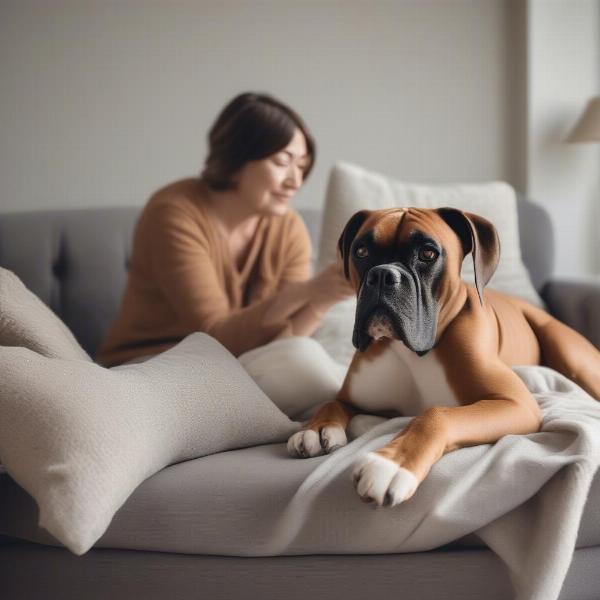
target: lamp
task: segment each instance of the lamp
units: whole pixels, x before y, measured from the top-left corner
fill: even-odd
[[[568,142],[600,142],[600,95],[589,100],[585,110],[577,122],[566,140]]]

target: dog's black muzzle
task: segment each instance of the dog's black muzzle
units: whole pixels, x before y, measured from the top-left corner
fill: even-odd
[[[359,292],[353,337],[353,345],[361,351],[365,350],[373,339],[369,333],[369,326],[373,318],[385,316],[391,325],[394,337],[404,342],[407,347],[422,355],[432,347],[435,336],[435,319],[436,307],[429,294],[422,287],[417,277],[402,265],[397,263],[375,265],[366,273]]]
[[[402,276],[399,269],[390,265],[379,265],[370,269],[367,274],[364,284],[371,293],[382,294],[391,293],[395,292],[400,285]]]

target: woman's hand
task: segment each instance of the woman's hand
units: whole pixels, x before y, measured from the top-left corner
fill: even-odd
[[[295,335],[310,336],[315,331],[324,315],[334,304],[354,295],[354,290],[350,282],[345,279],[341,262],[329,265],[321,272],[309,280],[289,284],[280,294],[275,306],[280,310],[275,310],[270,314],[274,315],[285,307],[287,311],[290,327],[283,332],[280,336]]]
[[[308,297],[308,301],[317,312],[321,314],[325,312],[333,305],[355,294],[355,291],[350,282],[345,278],[341,261],[337,261],[331,263],[318,274],[306,282]]]
[[[277,323],[288,322],[291,327],[282,332],[281,335],[312,335],[326,311],[335,304],[353,295],[354,289],[343,273],[341,261],[330,264],[321,272],[309,280],[289,283],[276,295],[263,323],[265,327]]]

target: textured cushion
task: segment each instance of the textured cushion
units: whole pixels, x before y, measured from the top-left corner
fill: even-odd
[[[514,190],[507,184],[499,182],[479,184],[427,186],[400,182],[388,177],[370,172],[351,164],[339,163],[332,169],[327,189],[318,260],[321,267],[335,259],[337,251],[337,242],[344,227],[351,216],[361,209],[378,209],[402,206],[425,208],[453,207],[483,216],[494,224],[498,231],[501,244],[501,258],[497,269],[489,284],[490,288],[519,296],[537,305],[543,304],[532,284],[521,257],[519,237],[517,203]],[[463,277],[468,281],[473,281],[473,265],[469,255],[463,265]]]
[[[58,317],[36,296],[27,289],[16,275],[9,270],[0,268],[0,346],[23,346],[48,357],[59,357],[67,359],[92,361],[88,355],[79,345],[70,331]]]
[[[0,415],[0,460],[13,479],[34,497],[39,507],[39,523],[77,555],[86,552],[105,531],[115,512],[142,481],[169,464],[234,448],[286,440],[297,428],[260,390],[233,356],[218,342],[206,334],[196,333],[188,337],[172,349],[143,363],[105,369],[89,361],[83,352],[83,358],[73,358],[78,354],[76,346],[70,350],[66,359],[56,357],[64,349],[65,338],[54,348],[50,342],[46,356],[25,347],[0,347]],[[35,306],[34,315],[24,309],[17,323],[19,330],[34,331],[28,324],[34,322],[37,331],[60,330],[50,310],[36,304],[24,287],[16,286],[24,307]],[[0,270],[0,281],[11,280],[12,276]],[[32,345],[38,349],[40,341],[33,335]]]
[[[517,202],[514,190],[508,184],[499,182],[479,184],[425,186],[401,182],[347,163],[339,163],[333,167],[329,178],[320,240],[318,264],[321,269],[336,257],[338,240],[345,225],[354,213],[363,209],[380,209],[401,206],[411,206],[425,208],[453,207],[480,215],[491,221],[498,230],[501,244],[501,255],[498,267],[487,287],[519,296],[538,306],[544,305],[532,283],[522,260],[519,237]],[[313,337],[318,340],[335,360],[347,365],[355,351],[351,341],[355,314],[356,302],[354,298],[338,304],[329,311]],[[467,256],[462,268],[462,276],[468,283],[473,283],[473,265],[471,257]]]

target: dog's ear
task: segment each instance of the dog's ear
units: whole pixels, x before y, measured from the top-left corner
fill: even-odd
[[[483,287],[489,282],[497,267],[500,256],[500,243],[497,231],[493,224],[484,218],[474,214],[465,212],[452,208],[441,208],[436,211],[458,236],[462,243],[464,254],[472,253],[476,287],[482,306],[483,304]]]
[[[344,273],[346,278],[349,279],[349,257],[351,245],[359,229],[371,213],[369,210],[361,210],[353,215],[348,222],[343,230],[338,242],[338,246],[344,265]]]

